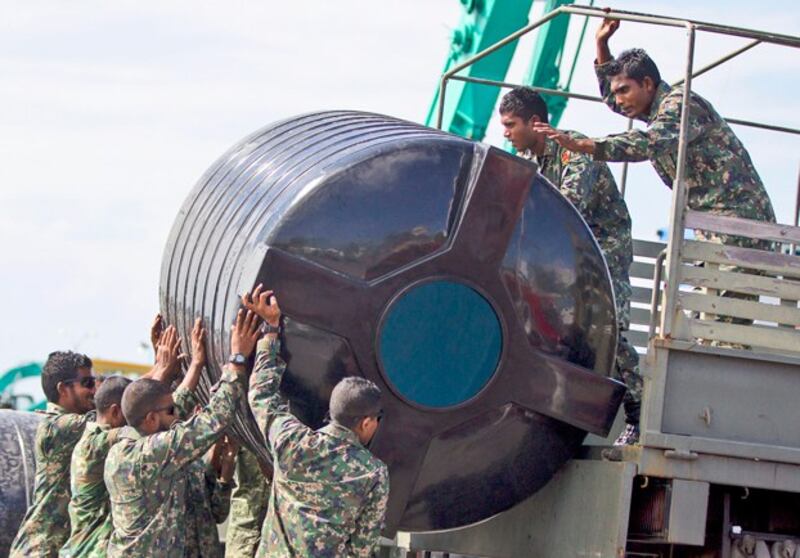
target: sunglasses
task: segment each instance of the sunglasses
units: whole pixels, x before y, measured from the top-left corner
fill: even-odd
[[[84,376],[86,377],[77,378],[64,381],[63,383],[67,385],[75,383],[79,383],[83,387],[87,389],[91,389],[95,387],[97,378],[93,376]]]
[[[175,408],[174,404],[168,406],[154,409],[150,412],[166,412],[167,415],[171,416],[175,414]]]
[[[385,414],[383,409],[381,409],[375,416],[376,420],[380,423]]]

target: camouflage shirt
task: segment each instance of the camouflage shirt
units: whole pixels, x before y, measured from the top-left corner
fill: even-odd
[[[84,433],[72,453],[70,476],[71,499],[69,503],[69,514],[71,526],[71,535],[59,553],[60,558],[75,557],[84,557],[101,558],[105,556],[108,539],[112,530],[109,499],[103,477],[105,461],[111,447],[118,439],[120,429],[92,422],[87,425]]]
[[[688,126],[687,167],[688,207],[695,210],[764,221],[775,221],[773,209],[766,191],[747,151],[727,123],[705,99],[692,92]],[[602,161],[643,161],[649,159],[666,185],[671,187],[675,178],[683,96],[683,86],[672,87],[662,81],[659,85],[649,113],[638,118],[649,124],[647,130],[634,129],[595,140],[594,159]],[[609,63],[595,65],[601,93],[607,105],[616,112],[623,113],[614,98],[607,73]]]
[[[588,225],[602,250],[612,279],[619,322],[624,330],[629,326],[629,304],[631,289],[628,271],[633,259],[631,220],[626,203],[619,191],[611,171],[604,162],[594,161],[587,155],[566,150],[553,140],[545,139],[545,147],[541,156],[526,150],[521,156],[538,164],[540,173],[559,189],[562,194],[574,205]],[[576,132],[566,131],[573,139],[586,137]]]
[[[229,558],[239,558],[245,556],[255,556],[261,537],[261,529],[266,515],[270,491],[270,484],[260,467],[257,457],[249,450],[243,447],[238,451],[235,474],[235,486],[231,494],[230,515],[226,533],[225,556]]]
[[[218,481],[215,473],[205,459],[201,458],[187,465],[186,516],[187,529],[186,546],[186,558],[223,558],[225,551],[219,537],[217,526],[225,521],[228,515],[230,507],[232,484],[223,484]]]
[[[48,402],[44,412],[45,418],[38,424],[35,440],[35,450],[36,472],[33,504],[27,511],[16,537],[12,544],[9,556],[13,558],[46,557],[55,557],[70,534],[68,507],[70,498],[69,485],[69,471],[71,454],[84,431],[87,421],[94,420],[95,413],[91,412],[83,415],[68,413],[59,405]]]
[[[103,476],[110,496],[114,530],[109,541],[108,557],[133,556],[137,557],[150,556],[161,558],[184,557],[186,552],[186,516],[187,466],[205,453],[232,420],[239,400],[243,392],[243,386],[232,371],[226,370],[223,374],[218,388],[205,408],[185,422],[178,422],[166,431],[143,437],[135,428],[126,427],[121,430],[119,442],[110,449]]]
[[[250,381],[249,400],[251,408],[259,426],[266,435],[269,449],[273,458],[274,474],[269,506],[257,557],[313,557],[317,558],[368,557],[376,550],[383,524],[389,488],[387,467],[361,444],[353,431],[334,423],[315,431],[303,424],[289,412],[288,404],[278,390],[286,366],[279,356],[279,342],[265,338],[259,341],[256,366]]]

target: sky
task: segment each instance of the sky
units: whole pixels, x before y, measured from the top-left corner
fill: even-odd
[[[152,356],[146,345],[150,321],[158,309],[158,279],[163,248],[176,213],[189,190],[216,158],[241,138],[272,121],[319,109],[353,109],[379,112],[423,122],[449,50],[449,37],[462,12],[459,0],[307,0],[303,2],[103,1],[0,1],[0,107],[0,262],[0,295],[5,318],[0,323],[0,371],[32,360],[42,361],[51,350],[70,348],[100,358],[146,363]],[[762,45],[696,82],[696,89],[725,116],[772,122],[800,128],[800,57],[798,51]],[[800,8],[793,2],[619,1],[616,8],[718,22],[791,34],[800,28]],[[781,222],[791,222],[800,160],[800,138],[737,128],[767,186]],[[628,199],[636,237],[651,239],[668,221],[669,193],[646,162],[630,167]],[[684,32],[624,24],[611,43],[613,52],[634,44],[648,49],[669,81],[679,77],[684,61]],[[600,105],[575,101],[568,106],[560,126],[596,136],[623,130],[627,122]],[[697,44],[698,66],[744,44],[743,40],[700,34]],[[581,52],[572,90],[595,95],[591,39]],[[533,37],[520,42],[508,81],[521,80],[532,46]],[[500,127],[494,122],[485,141],[502,146]],[[592,39],[596,23],[590,22],[587,38]]]

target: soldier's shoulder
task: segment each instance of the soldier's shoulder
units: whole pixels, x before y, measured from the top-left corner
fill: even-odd
[[[662,114],[672,113],[681,110],[683,99],[683,86],[674,86],[665,91],[659,102],[657,113]]]
[[[80,431],[82,435],[85,425],[91,421],[95,420],[96,416],[93,412],[84,414],[72,413],[63,413],[53,417],[50,420],[50,424],[54,432],[66,431],[71,432]]]
[[[362,447],[362,452],[359,453],[359,460],[366,473],[376,477],[379,479],[383,479],[388,478],[388,467],[384,462],[367,449]]]
[[[130,454],[136,443],[135,439],[121,435],[120,435],[117,443],[110,447],[108,454],[107,461],[111,461],[116,462],[127,457],[127,455]]]
[[[563,147],[559,146],[558,152],[558,156],[562,165],[565,166],[569,164],[578,165],[590,164],[594,162],[590,156],[584,153],[569,150]],[[579,132],[569,130],[564,131],[573,139],[586,139],[587,136]]]

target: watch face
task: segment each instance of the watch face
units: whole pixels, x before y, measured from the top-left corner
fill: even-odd
[[[235,354],[230,357],[229,361],[234,364],[243,364],[246,362],[246,358],[241,354]]]

